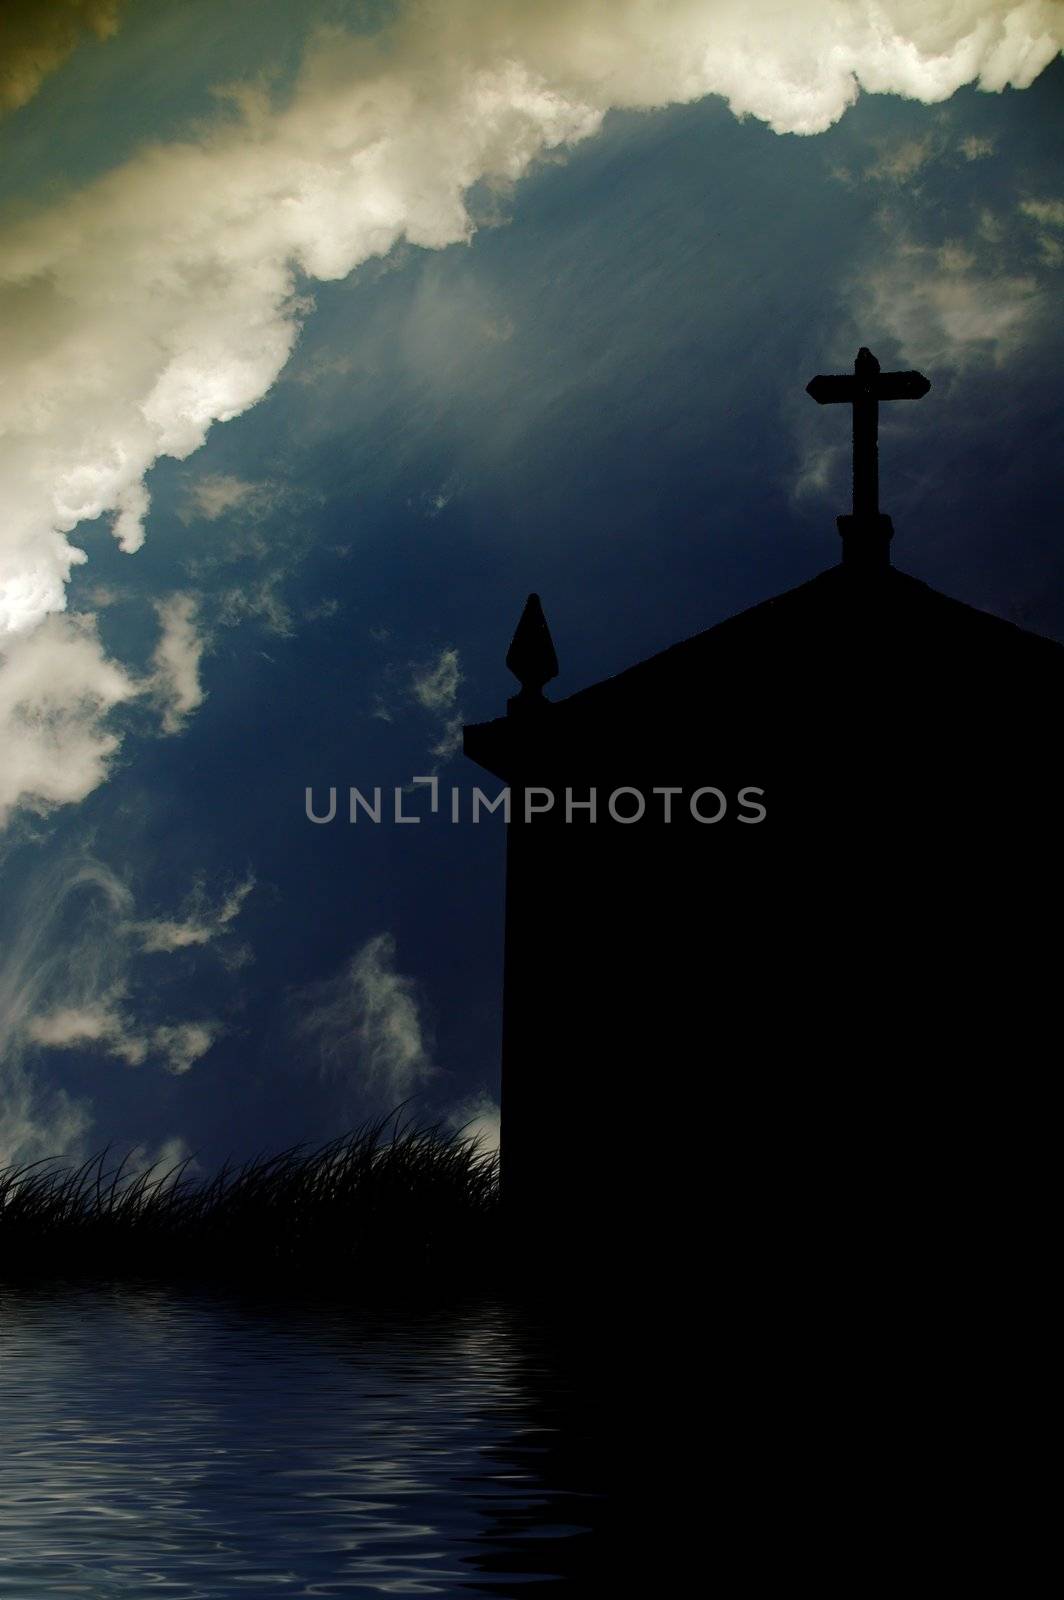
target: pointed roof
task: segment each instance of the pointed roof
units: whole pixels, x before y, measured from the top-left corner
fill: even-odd
[[[795,588],[740,613],[610,677],[557,701],[540,700],[544,713],[531,725],[505,717],[465,728],[464,753],[497,776],[512,779],[529,752],[626,752],[636,760],[640,751],[683,753],[721,740],[794,739],[800,725],[827,736],[852,737],[855,717],[887,719],[930,737],[937,723],[951,736],[964,723],[1015,731],[1059,703],[1064,686],[1064,646],[951,598],[887,564],[873,570],[842,563]],[[546,682],[542,638],[551,638],[537,601],[538,668],[530,681]],[[549,660],[558,668],[551,643]]]

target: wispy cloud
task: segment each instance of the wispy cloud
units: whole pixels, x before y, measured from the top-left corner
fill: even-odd
[[[994,138],[984,136],[968,135],[960,141],[959,149],[966,160],[970,162],[990,157],[994,152],[996,147]]]
[[[397,969],[395,937],[385,931],[364,942],[339,973],[297,995],[296,1036],[313,1047],[323,1071],[343,1078],[363,1112],[391,1109],[427,1083],[436,1074],[426,1039],[422,1008],[415,982]]]
[[[197,599],[189,594],[180,592],[159,603],[155,607],[163,631],[153,655],[153,670],[149,685],[150,693],[161,709],[163,732],[169,734],[180,732],[190,714],[202,704],[205,697],[200,681],[199,672],[202,657],[207,647],[207,638],[199,623]]]
[[[140,1066],[152,1055],[178,1076],[184,1073],[211,1048],[221,1029],[214,1021],[158,1025],[145,1033],[137,1031],[137,1022],[109,999],[80,1007],[63,1007],[53,1012],[30,1019],[26,1035],[32,1043],[54,1049],[65,1049],[92,1046],[133,1066]],[[114,998],[123,999],[124,990],[119,990]]]
[[[89,857],[52,862],[16,903],[8,900],[4,909],[6,935],[0,956],[0,1163],[34,1160],[53,1154],[78,1153],[93,1118],[90,1104],[45,1079],[34,1067],[32,1028],[35,1017],[46,1010],[85,1013],[108,1005],[122,988],[123,972],[105,931],[132,906],[130,891],[107,867]]]
[[[942,239],[940,218],[933,200],[911,191],[879,210],[877,232],[843,290],[837,363],[848,363],[858,343],[897,352],[897,361],[931,375],[939,404],[948,395],[959,375],[969,380],[1012,367],[1039,345],[1054,305],[1053,288],[1045,269],[1064,259],[1064,244],[1054,231],[1064,226],[1064,201],[1020,199],[995,212],[983,207],[960,235]],[[791,407],[799,454],[793,490],[796,500],[830,498],[841,510],[848,499],[849,443],[835,428],[827,439],[828,420],[802,396]],[[924,424],[908,407],[891,407],[880,421],[885,434],[895,435]],[[964,420],[954,412],[951,426],[966,427]]]
[[[245,621],[258,621],[272,634],[280,638],[291,638],[296,630],[291,610],[281,591],[281,586],[288,573],[282,568],[266,574],[255,581],[225,589],[217,599],[218,620],[222,626],[236,626]]]
[[[905,360],[943,372],[956,372],[974,363],[1002,364],[1022,348],[1032,321],[1042,305],[1042,290],[1037,278],[1029,273],[1002,272],[986,267],[972,251],[953,245],[946,248],[910,242],[867,273],[857,295],[865,301],[865,324],[879,327],[897,342]]]
[[[324,499],[320,492],[274,479],[250,480],[231,474],[208,474],[187,482],[179,515],[187,525],[199,520],[221,524],[209,548],[185,559],[186,571],[209,592],[212,618],[220,627],[235,627],[249,621],[257,622],[275,637],[289,639],[296,633],[296,617],[283,587],[313,545],[301,515]],[[299,613],[303,620],[314,621],[333,614],[339,603],[325,599],[316,607],[302,607]]]
[[[178,1135],[164,1140],[155,1148],[142,1144],[135,1145],[129,1153],[122,1172],[131,1179],[152,1168],[152,1183],[158,1183],[166,1187],[178,1181],[181,1171],[187,1177],[192,1178],[202,1174],[200,1164],[193,1155],[187,1142]]]
[[[127,931],[136,937],[144,953],[159,953],[204,946],[229,931],[255,885],[254,875],[249,873],[213,904],[208,900],[203,882],[195,885],[179,918],[160,918],[131,922],[126,925]]]
[[[370,715],[376,719],[395,724],[413,708],[427,717],[431,728],[429,754],[439,762],[450,759],[461,746],[463,715],[457,703],[458,692],[463,679],[458,650],[453,646],[443,646],[435,656],[419,662],[389,663],[384,670],[382,683],[373,692]],[[387,631],[377,630],[381,642],[387,642]]]
[[[191,1023],[160,1026],[153,1031],[152,1042],[156,1050],[162,1055],[169,1070],[178,1075],[185,1073],[211,1048],[220,1031],[217,1023],[199,1021]]]
[[[852,168],[837,164],[831,168],[831,176],[851,187],[862,182],[918,192],[926,176],[936,167],[951,169],[991,156],[996,148],[991,137],[972,135],[959,136],[948,118],[940,114],[933,124],[916,135],[894,136],[873,136],[870,141],[872,157]]]
[[[455,1104],[445,1118],[446,1126],[454,1132],[461,1132],[464,1137],[477,1140],[478,1148],[485,1154],[492,1154],[498,1151],[500,1143],[500,1108],[494,1099],[485,1091],[479,1091]]]
[[[961,373],[982,368],[1000,369],[1024,349],[1044,308],[1044,295],[1035,277],[993,272],[970,262],[966,252],[911,245],[880,261],[853,287],[850,309],[853,320],[849,361],[859,337],[881,353],[885,346],[897,348],[899,365],[932,374],[939,403]],[[849,498],[850,449],[848,436],[824,441],[829,421],[813,406],[791,407],[798,444],[798,464],[792,492],[798,501],[830,500],[836,512],[845,509]],[[896,440],[912,429],[927,425],[911,407],[888,407],[880,432]],[[900,513],[899,485],[895,483],[891,508]],[[844,370],[848,363],[843,357],[834,370]]]
[[[304,620],[312,621],[330,620],[338,615],[341,608],[340,601],[334,597],[327,597],[303,609],[302,614]]]
[[[453,709],[461,676],[457,649],[453,647],[445,647],[434,661],[423,666],[414,668],[411,679],[411,692],[416,702],[426,709],[436,714],[445,714]]]
[[[459,489],[458,478],[451,476],[433,489],[424,491],[419,498],[417,503],[423,515],[430,520],[437,519],[453,500]],[[411,499],[410,504],[415,504]]]
[[[1038,222],[1059,229],[1064,229],[1064,200],[1057,198],[1050,199],[1029,199],[1021,202],[1020,210],[1025,215],[1034,219]]]
[[[239,519],[250,518],[257,519],[269,514],[285,501],[286,495],[282,487],[269,480],[259,481],[245,480],[233,474],[204,474],[189,484],[180,514],[185,522],[197,517],[208,522],[214,522],[224,517]]]
[[[65,1049],[91,1045],[134,1066],[142,1064],[149,1054],[149,1039],[136,1031],[122,1004],[126,997],[126,986],[119,984],[99,998],[72,1005],[62,1005],[52,1011],[30,1018],[27,1024],[27,1038],[33,1043],[54,1049]]]
[[[1021,202],[1020,211],[1023,216],[1036,224],[1039,253],[1043,263],[1054,268],[1064,264],[1064,200],[1058,198],[1028,199]]]
[[[907,183],[940,152],[940,141],[930,132],[916,138],[910,138],[886,144],[876,159],[865,169],[864,176],[869,180],[899,184]]]
[[[45,1065],[51,1053],[78,1049],[140,1069],[159,1068],[181,1075],[201,1061],[225,1029],[210,1016],[181,1017],[160,1006],[154,986],[138,979],[140,959],[218,942],[220,955],[231,942],[228,934],[253,884],[250,875],[210,903],[200,886],[189,899],[198,917],[138,919],[132,889],[113,870],[90,854],[82,853],[52,861],[31,880],[17,903],[5,906],[5,935],[0,964],[0,1161],[27,1160],[50,1154],[78,1153],[94,1118],[90,1101],[75,1099],[50,1081]]]
[[[793,493],[797,501],[821,499],[830,490],[841,484],[849,461],[849,445],[836,442],[825,443],[821,438],[812,435],[806,418],[804,449],[795,481]]]
[[[411,692],[415,702],[432,715],[437,722],[438,735],[430,748],[430,754],[441,762],[448,760],[461,748],[463,716],[457,705],[457,693],[462,680],[458,652],[454,647],[444,647],[435,661],[413,671],[411,682]]]

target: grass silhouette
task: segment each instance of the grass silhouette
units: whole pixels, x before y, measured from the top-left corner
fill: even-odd
[[[192,1157],[176,1167],[128,1173],[129,1157],[111,1166],[109,1147],[77,1167],[59,1166],[54,1159],[0,1169],[0,1274],[245,1276],[250,1273],[313,1275],[318,1282],[359,1265],[398,1278],[475,1263],[494,1238],[498,1206],[498,1160],[462,1131],[402,1123],[396,1112],[321,1146],[300,1145],[232,1167],[227,1163],[214,1177],[200,1183],[186,1174]]]

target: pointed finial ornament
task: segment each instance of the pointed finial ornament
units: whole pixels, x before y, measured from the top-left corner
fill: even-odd
[[[506,656],[506,666],[521,683],[521,691],[509,701],[510,707],[544,701],[543,686],[558,675],[558,663],[553,643],[538,594],[529,595]]]

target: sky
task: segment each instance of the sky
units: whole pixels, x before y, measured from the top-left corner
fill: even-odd
[[[7,6],[0,66],[0,1163],[132,1149],[135,1163],[221,1160],[334,1136],[405,1101],[416,1116],[496,1136],[505,824],[469,816],[472,788],[499,789],[460,754],[461,725],[501,715],[514,688],[503,657],[528,591],[541,594],[562,667],[552,694],[569,694],[833,565],[850,487],[848,418],[804,393],[814,373],[849,370],[859,345],[932,379],[926,399],[882,408],[880,480],[898,567],[969,603],[1064,640],[1060,291],[1064,252],[1064,4],[1051,0],[490,0],[358,5],[341,0],[76,0]],[[349,787],[382,792],[382,821],[348,820]]]

